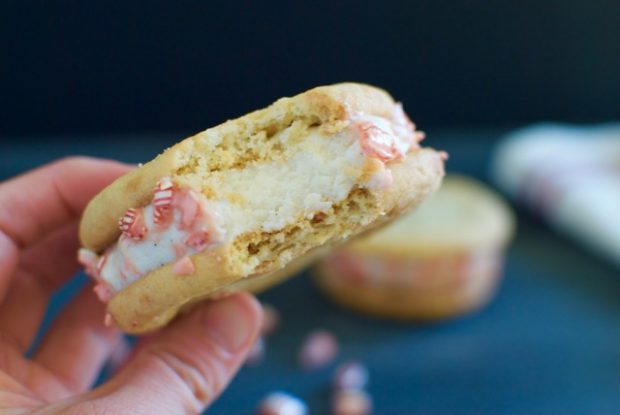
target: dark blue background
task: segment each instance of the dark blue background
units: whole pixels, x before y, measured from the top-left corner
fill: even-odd
[[[10,0],[0,3],[0,136],[75,132],[196,131],[263,106],[281,96],[293,94],[317,85],[347,80],[368,82],[385,87],[404,103],[419,126],[427,127],[519,123],[545,119],[580,121],[609,120],[620,116],[620,2],[613,0],[507,0],[265,1],[154,0],[146,2],[119,1],[78,1]]]

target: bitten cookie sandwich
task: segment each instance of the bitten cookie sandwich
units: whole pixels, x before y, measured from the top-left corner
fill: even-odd
[[[443,154],[418,145],[423,137],[398,104],[383,90],[365,85],[348,83],[316,88],[291,98],[283,98],[266,108],[214,127],[181,141],[154,159],[115,181],[92,200],[85,210],[80,227],[81,248],[79,258],[96,282],[95,292],[107,303],[108,319],[126,332],[142,333],[164,325],[180,311],[203,299],[219,297],[240,290],[256,291],[288,276],[331,245],[383,224],[417,205],[439,186],[443,173]]]
[[[474,310],[487,303],[497,287],[501,274],[505,248],[513,232],[514,220],[510,209],[502,199],[481,183],[465,177],[448,175],[439,190],[416,210],[366,238],[359,239],[337,250],[316,267],[315,280],[322,290],[337,302],[356,310],[379,316],[404,319],[436,319],[452,317]]]

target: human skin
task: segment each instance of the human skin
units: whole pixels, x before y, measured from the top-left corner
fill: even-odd
[[[51,163],[0,184],[0,413],[5,414],[151,414],[155,413],[178,414],[200,413],[220,394],[238,370],[258,333],[263,313],[257,301],[249,294],[237,294],[228,298],[203,304],[162,330],[141,339],[117,374],[100,387],[90,389],[101,368],[115,349],[123,345],[120,331],[103,325],[104,307],[87,286],[61,313],[30,358],[25,357],[43,318],[51,293],[80,270],[75,256],[79,245],[77,234],[79,218],[88,201],[106,185],[133,167],[109,160],[75,157]]]

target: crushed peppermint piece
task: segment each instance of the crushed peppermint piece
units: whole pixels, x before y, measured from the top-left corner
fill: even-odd
[[[112,292],[110,288],[106,285],[102,283],[98,283],[93,289],[93,290],[101,302],[102,300],[103,304],[108,302],[112,296]]]
[[[175,274],[180,275],[192,275],[196,272],[195,267],[190,257],[186,255],[176,261],[173,265],[172,269]]]
[[[119,227],[121,231],[132,239],[137,240],[141,240],[145,237],[147,230],[142,213],[142,209],[129,208],[126,212],[123,217],[119,221]]]
[[[174,186],[172,182],[168,177],[163,177],[157,184],[155,188],[153,200],[153,220],[156,225],[166,225],[171,218],[171,209],[174,191]]]
[[[201,250],[205,248],[208,244],[210,240],[210,236],[208,231],[199,231],[191,234],[185,239],[184,243],[188,246],[193,248],[197,250]]]
[[[370,157],[374,157],[384,162],[401,158],[405,155],[400,152],[395,143],[396,138],[391,134],[387,132],[372,122],[366,121],[357,121],[356,126],[360,134],[360,144],[364,153]]]
[[[318,369],[328,364],[334,360],[338,352],[338,343],[336,338],[330,333],[324,330],[318,330],[309,334],[303,344],[299,354],[299,361],[302,368],[309,370]]]

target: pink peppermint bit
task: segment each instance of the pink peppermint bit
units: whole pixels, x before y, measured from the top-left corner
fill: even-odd
[[[336,338],[329,332],[323,330],[319,330],[311,333],[304,342],[299,355],[299,361],[302,367],[303,368],[308,370],[317,369],[326,365],[335,359],[338,352],[338,343]]]
[[[260,404],[257,413],[259,415],[305,415],[308,413],[308,409],[305,403],[297,397],[284,392],[272,392],[263,399]]]
[[[395,146],[394,137],[373,123],[368,121],[358,121],[355,125],[360,135],[360,144],[363,151],[367,156],[376,158],[384,162],[400,158],[403,156]]]
[[[183,256],[183,257],[176,261],[173,265],[173,272],[178,275],[193,275],[195,272],[195,267],[191,259],[187,256]]]
[[[129,208],[125,214],[119,221],[119,227],[122,232],[126,235],[135,240],[142,240],[145,236],[147,231],[141,209]]]
[[[338,390],[355,389],[362,389],[367,385],[369,377],[368,369],[360,363],[356,362],[347,362],[342,364],[337,368],[333,378],[333,387]]]
[[[199,251],[204,249],[209,242],[210,239],[208,231],[196,231],[189,235],[184,241],[186,245],[191,247]]]
[[[153,219],[155,224],[162,225],[168,223],[171,216],[171,208],[174,191],[174,186],[172,182],[169,178],[162,178],[157,184],[155,188],[153,200]]]
[[[130,208],[125,212],[124,216],[120,219],[118,224],[121,231],[123,232],[127,232],[131,227],[135,221],[137,214],[136,210],[132,208]]]
[[[174,185],[170,178],[166,177],[162,177],[157,183],[155,188],[155,192],[160,191],[173,189]]]
[[[108,286],[103,283],[100,283],[95,286],[93,290],[98,297],[103,303],[108,303],[112,296],[112,291]]]

